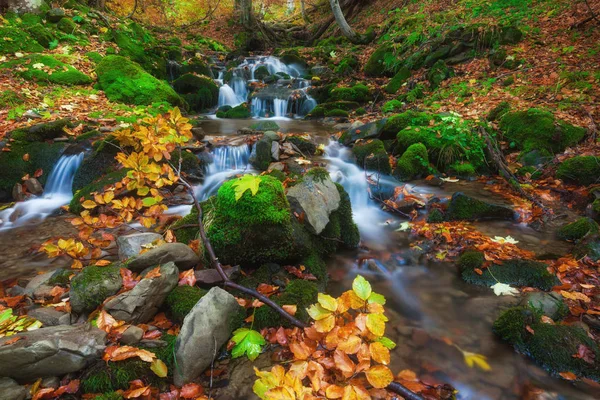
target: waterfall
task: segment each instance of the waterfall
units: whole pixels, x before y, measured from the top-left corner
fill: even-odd
[[[228,84],[225,84],[220,87],[219,91],[218,106],[219,108],[223,106],[230,106],[234,107],[244,102],[240,101],[238,97],[233,90]]]
[[[243,103],[247,101],[248,94],[246,81],[241,77],[236,76],[232,79],[231,84],[233,91],[238,99],[239,103]]]
[[[68,204],[71,200],[73,196],[72,189],[73,178],[83,159],[84,154],[80,153],[76,155],[63,155],[59,160],[52,170],[49,176],[43,193],[41,197],[34,197],[22,202],[18,203],[13,207],[0,212],[0,230],[5,230],[27,224],[34,224],[42,221],[51,214],[62,206]]]
[[[208,166],[205,180],[201,186],[196,187],[195,193],[200,201],[204,200],[215,194],[218,190],[222,183],[231,177],[243,173],[252,171],[249,161],[251,152],[251,148],[248,144],[240,146],[220,146],[215,148],[212,152],[212,163]]]

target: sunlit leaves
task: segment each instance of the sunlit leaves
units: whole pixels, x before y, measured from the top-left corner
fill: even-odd
[[[369,282],[364,278],[362,276],[358,275],[353,282],[352,288],[356,295],[361,299],[365,301],[368,300],[372,292],[371,286]]]
[[[389,368],[380,364],[369,369],[365,374],[369,382],[373,387],[378,388],[384,388],[388,386],[393,380],[393,375]]]
[[[20,332],[29,331],[38,329],[42,326],[41,322],[27,316],[19,316],[13,315],[13,311],[10,307],[0,312],[0,338],[2,337],[11,336]]]
[[[242,356],[245,354],[251,360],[255,360],[260,354],[262,350],[262,346],[266,344],[264,337],[259,332],[246,328],[240,328],[234,332],[231,340],[235,345],[232,350],[232,358],[237,358]]]
[[[232,185],[235,191],[235,198],[237,202],[240,199],[246,191],[250,190],[252,195],[253,196],[257,194],[261,181],[261,177],[248,174],[240,178],[236,179]]]

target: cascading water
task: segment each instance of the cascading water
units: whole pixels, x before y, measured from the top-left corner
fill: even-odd
[[[218,107],[229,106],[234,107],[242,103],[234,91],[228,84],[225,84],[220,87],[219,92]]]
[[[196,194],[199,200],[204,200],[215,194],[224,181],[232,176],[246,172],[252,171],[249,161],[251,152],[251,148],[248,144],[240,146],[220,146],[215,148],[212,152],[213,162],[208,166],[205,180],[202,185],[196,188]]]
[[[56,210],[70,202],[73,196],[72,189],[73,178],[83,159],[84,153],[80,153],[76,155],[66,155],[61,157],[53,169],[48,179],[42,196],[33,198],[23,202],[18,203],[13,207],[0,212],[0,230],[5,230],[24,225],[39,223]]]

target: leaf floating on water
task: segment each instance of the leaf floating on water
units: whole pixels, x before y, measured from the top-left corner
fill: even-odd
[[[480,354],[470,352],[461,350],[463,354],[466,364],[471,368],[477,367],[485,371],[490,371],[491,368],[487,361],[487,357]]]
[[[404,222],[402,222],[396,231],[403,232],[403,231],[407,231],[411,229],[411,225],[410,222],[406,221]]]
[[[509,243],[510,244],[516,244],[520,242],[516,240],[510,236],[504,237],[496,236],[492,239],[491,239],[493,242],[501,244]]]
[[[498,282],[489,288],[493,289],[495,295],[498,296],[506,295],[513,296],[519,294],[519,291],[509,285],[502,283]]]

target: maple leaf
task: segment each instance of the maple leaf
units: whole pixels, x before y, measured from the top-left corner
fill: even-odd
[[[235,331],[231,340],[235,345],[232,350],[232,358],[237,358],[246,354],[248,358],[252,361],[256,359],[260,355],[262,348],[266,343],[266,341],[262,335],[257,331],[246,328],[240,328]]]
[[[235,191],[235,198],[237,202],[247,190],[250,190],[253,196],[257,194],[261,180],[260,176],[249,175],[245,175],[242,177],[237,179],[232,185]]]
[[[499,282],[489,287],[493,290],[495,295],[498,296],[506,295],[513,296],[519,294],[519,291],[516,289],[507,284],[501,283]]]

